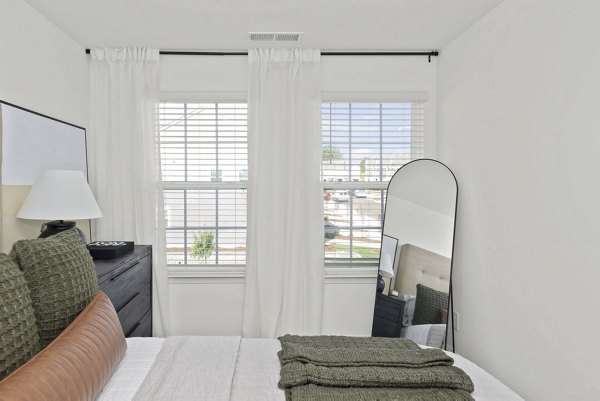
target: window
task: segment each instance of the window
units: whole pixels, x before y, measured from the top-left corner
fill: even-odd
[[[321,171],[324,193],[325,266],[361,267],[377,266],[379,254],[386,185],[397,169],[409,161],[423,157],[424,108],[422,102],[406,103],[322,103],[322,146],[323,156]]]
[[[244,265],[246,260],[247,171],[247,105],[243,103],[161,103],[159,109],[159,122],[161,163],[164,186],[165,219],[167,246],[168,265]]]
[[[247,180],[248,176],[247,133],[247,105],[243,103],[161,103],[159,110],[160,141],[164,191],[168,265],[245,265],[246,259]],[[386,184],[396,170],[408,161],[423,157],[423,134],[424,112],[422,102],[407,103],[322,103],[322,147],[323,157],[321,169],[324,193],[324,214],[325,260],[327,266],[377,266],[379,251]]]

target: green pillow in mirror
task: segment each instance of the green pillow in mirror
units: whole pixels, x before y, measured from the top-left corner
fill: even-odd
[[[421,284],[417,284],[417,289],[414,314],[412,324],[414,325],[427,324],[442,324],[442,316],[441,311],[448,307],[448,294],[444,292],[435,290]]]
[[[0,381],[26,362],[40,350],[40,341],[36,325],[36,321],[28,287],[22,273],[15,262],[5,254],[0,254]]]
[[[81,240],[78,232],[74,229],[70,229],[50,237],[24,240],[17,241],[13,246],[11,254],[18,264],[23,273],[31,294],[32,303],[43,348],[60,334],[91,301],[98,291],[98,286],[94,263],[87,249]]]

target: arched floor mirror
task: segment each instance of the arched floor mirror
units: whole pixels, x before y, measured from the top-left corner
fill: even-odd
[[[452,312],[451,279],[458,188],[456,178],[450,169],[441,162],[431,159],[419,159],[406,164],[397,171],[389,182],[386,198],[373,322],[372,335],[382,337],[406,337],[420,344],[454,351]]]

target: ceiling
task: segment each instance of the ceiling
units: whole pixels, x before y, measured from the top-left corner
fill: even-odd
[[[242,50],[249,47],[246,33],[252,31],[297,31],[304,32],[299,45],[327,50],[351,49],[356,50],[432,50],[441,48],[504,0],[247,0],[25,0],[32,6],[85,47],[147,46],[162,49]]]

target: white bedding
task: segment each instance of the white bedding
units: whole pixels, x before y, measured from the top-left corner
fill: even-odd
[[[446,331],[446,324],[425,324],[421,325],[411,325],[406,327],[402,327],[400,336],[411,340],[418,344],[430,346],[438,348],[443,348],[443,344]]]
[[[134,401],[200,400],[221,401],[230,401],[232,384],[236,369],[241,337],[231,336],[225,337],[177,336],[168,338],[164,342],[153,367],[148,373],[140,389],[134,397]]]
[[[241,339],[231,389],[230,401],[285,401],[284,392],[277,387],[280,367],[276,353],[280,350],[278,339]],[[107,384],[98,398],[101,401],[131,401],[145,378],[163,344],[164,339],[152,338],[131,338],[127,340],[128,348],[124,357],[112,378]],[[471,377],[476,389],[472,395],[476,401],[523,401],[520,397],[488,373],[473,363],[458,355],[448,352],[454,358],[456,366],[464,370]],[[223,342],[231,342],[231,337],[223,337]],[[211,341],[215,341],[215,337],[210,337]]]
[[[240,352],[238,356],[238,363],[232,386],[232,396],[231,401],[285,401],[284,392],[278,388],[280,364],[276,354],[281,348],[277,340],[254,339],[242,339],[240,346]]]
[[[96,401],[131,401],[136,393],[153,364],[164,342],[164,338],[128,338],[126,354],[109,381],[105,386]]]

